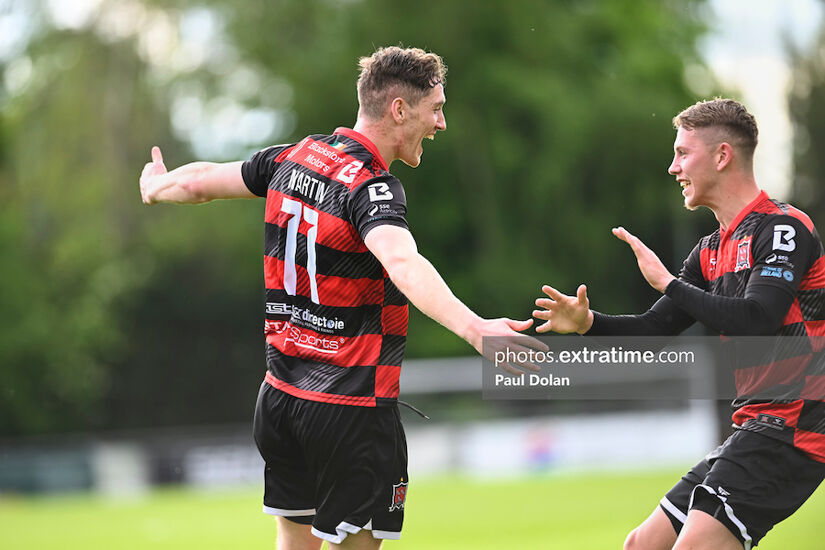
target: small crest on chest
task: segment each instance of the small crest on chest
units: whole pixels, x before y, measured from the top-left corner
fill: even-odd
[[[747,238],[739,243],[737,249],[736,262],[734,272],[738,272],[742,270],[751,268],[750,255],[751,238]]]

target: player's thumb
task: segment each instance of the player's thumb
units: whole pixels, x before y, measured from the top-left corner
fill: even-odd
[[[582,284],[577,288],[577,299],[579,304],[583,305],[587,305],[587,289],[586,285]]]
[[[163,160],[161,151],[158,146],[153,146],[151,150],[152,159],[154,164],[158,165],[163,165]]]
[[[514,331],[523,331],[528,329],[533,324],[533,320],[531,319],[521,321],[510,319],[505,319],[506,324]]]

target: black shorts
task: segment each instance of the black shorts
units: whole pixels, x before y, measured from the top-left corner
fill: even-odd
[[[732,436],[695,466],[661,500],[660,505],[678,533],[685,522],[688,510],[698,509],[714,517],[729,529],[742,543],[746,550],[757,544],[773,526],[790,516],[811,496],[825,476],[825,464],[815,461],[789,444],[761,434],[738,429]]]
[[[378,539],[399,539],[401,532],[408,481],[406,441],[397,406],[387,407],[367,407],[338,405],[300,399],[276,389],[264,381],[259,392],[254,419],[254,437],[266,465],[265,475],[264,512],[311,525],[313,534],[330,542],[340,543],[350,534],[367,528]]]

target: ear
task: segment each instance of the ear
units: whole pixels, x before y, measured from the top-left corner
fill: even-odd
[[[733,156],[734,152],[732,146],[726,142],[722,142],[717,148],[714,154],[716,163],[716,170],[721,171],[733,161]]]
[[[406,117],[409,115],[408,110],[408,106],[404,99],[400,97],[395,97],[392,101],[390,105],[390,110],[393,120],[398,124],[403,124]]]

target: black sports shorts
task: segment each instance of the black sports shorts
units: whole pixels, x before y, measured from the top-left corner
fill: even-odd
[[[279,390],[264,381],[259,392],[254,419],[254,437],[265,463],[264,512],[311,525],[313,535],[336,544],[341,542],[349,535],[368,528],[377,539],[399,539],[401,532],[408,481],[406,440],[397,406],[387,407],[363,407],[331,404],[300,399]]]
[[[688,509],[698,509],[714,517],[724,525],[743,543],[744,549],[748,550],[757,544],[773,526],[790,516],[808,499],[825,477],[825,464],[812,459],[789,444],[755,432],[737,430],[734,434],[689,471],[661,500],[660,505],[678,533],[686,520]]]

